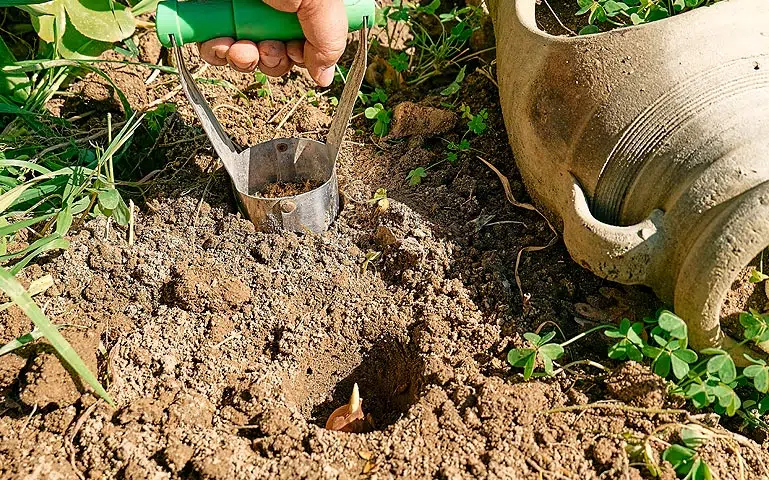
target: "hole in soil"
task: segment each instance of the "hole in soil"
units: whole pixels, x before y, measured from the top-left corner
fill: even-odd
[[[721,312],[721,322],[723,327],[729,334],[738,339],[742,338],[743,329],[739,322],[740,313],[753,309],[761,313],[769,311],[769,299],[766,294],[767,282],[763,281],[756,283],[750,282],[751,273],[755,270],[761,271],[761,254],[755,258],[740,272],[723,302]],[[764,273],[769,274],[769,256],[764,255]]]
[[[424,364],[414,349],[395,339],[385,339],[362,355],[357,354],[357,361],[350,364],[345,361],[344,355],[337,355],[329,352],[326,359],[312,358],[313,367],[305,369],[305,374],[292,379],[291,398],[310,422],[323,427],[332,412],[349,401],[354,383],[358,384],[365,414],[372,414],[375,430],[382,430],[395,423],[418,399],[419,393],[424,380]]]
[[[288,145],[284,143],[279,143],[277,146],[277,150],[280,152],[284,152],[288,149]]]

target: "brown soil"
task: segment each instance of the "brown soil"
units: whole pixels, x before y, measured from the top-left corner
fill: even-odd
[[[453,112],[442,109],[426,106],[411,102],[401,102],[393,110],[393,114],[391,128],[387,138],[396,139],[411,136],[434,136],[445,133],[453,128],[457,122],[457,115]]]
[[[522,334],[542,326],[573,336],[587,323],[575,305],[588,305],[615,320],[631,306],[636,312],[656,307],[631,300],[649,295],[643,289],[601,290],[608,285],[572,263],[562,245],[524,256],[519,272],[527,302],[521,300],[515,282],[514,262],[521,247],[547,244],[550,230],[536,214],[510,206],[495,174],[469,155],[456,165],[433,169],[419,188],[406,185],[406,172],[443,156],[445,143],[425,137],[389,144],[362,134],[351,135],[341,150],[338,171],[345,209],[325,234],[260,234],[236,210],[228,181],[182,97],[170,97],[180,105],[153,151],[164,159],[138,209],[134,245],[127,245],[127,232],[103,219],[91,220],[71,236],[70,250],[43,258],[21,275],[26,283],[49,272],[56,284],[37,299],[72,344],[103,381],[118,405],[114,410],[95,398],[65,370],[43,340],[0,358],[0,478],[353,478],[363,475],[375,478],[641,478],[648,475],[638,447],[653,432],[652,446],[657,452],[677,434],[660,426],[692,421],[692,416],[658,409],[682,406],[645,367],[627,363],[610,374],[578,369],[553,379],[524,382],[504,361],[509,348],[524,345]],[[218,86],[203,85],[226,130],[243,146],[279,136],[299,136],[301,128],[289,117],[278,130],[271,118],[312,84],[302,72],[271,82],[273,98],[260,98],[247,87],[252,77],[210,66],[205,75],[223,77],[246,92],[246,100]],[[460,94],[468,105],[489,110],[489,132],[472,141],[508,177],[516,197],[527,198],[508,147],[494,86],[481,74],[469,74]],[[759,444],[715,426],[720,433],[700,449],[718,478],[763,478],[769,457]],[[348,400],[353,383],[359,384],[365,413],[371,414],[376,430],[362,435],[324,430],[327,415]],[[121,87],[137,106],[174,89],[174,77],[161,74],[157,88],[146,99],[145,72],[122,66]],[[584,358],[605,361],[607,340],[597,335],[569,347],[564,362]],[[30,331],[31,323],[14,307],[0,314],[0,343]],[[58,106],[63,112],[106,102],[88,98],[88,85],[102,82],[91,75],[71,86],[84,95]],[[383,211],[366,201],[379,188],[387,188],[390,207]],[[601,399],[650,410],[638,411],[588,405]],[[319,119],[331,111],[325,98],[306,109]],[[581,405],[581,410],[547,413],[552,408]],[[362,270],[368,251],[382,254]],[[463,135],[463,125],[446,134],[453,141]],[[708,414],[695,420],[714,425]],[[418,100],[423,92],[401,93]]]
[[[270,184],[257,195],[266,198],[274,198],[294,196],[302,194],[310,191],[321,186],[322,183],[310,180],[307,180],[303,182],[279,182]]]
[[[742,338],[742,328],[739,322],[740,313],[751,309],[761,313],[769,311],[769,299],[767,296],[767,282],[762,282],[755,284],[749,281],[752,271],[759,268],[760,260],[758,257],[745,267],[733,284],[724,301],[721,314],[721,321],[725,329],[736,338]]]

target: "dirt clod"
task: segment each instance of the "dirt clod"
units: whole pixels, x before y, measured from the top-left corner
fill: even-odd
[[[649,367],[630,361],[624,363],[613,372],[605,382],[607,391],[612,397],[634,406],[649,408],[662,408],[667,398],[667,386],[664,380],[650,371]]]
[[[457,120],[456,114],[450,111],[438,108],[423,105],[411,102],[402,102],[394,107],[392,121],[390,131],[387,136],[392,139],[414,136],[424,136],[426,137],[438,135],[446,132],[454,126]]]

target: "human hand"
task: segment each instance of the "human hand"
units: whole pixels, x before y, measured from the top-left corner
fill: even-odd
[[[305,67],[318,85],[324,87],[330,85],[334,76],[334,66],[344,51],[348,27],[346,12],[342,0],[262,0],[268,5],[278,10],[288,12],[296,12],[306,39],[286,42],[267,40],[257,43],[247,40],[236,41],[229,37],[213,39],[199,44],[200,57],[209,64],[220,66],[228,64],[239,72],[251,72],[256,69],[270,76],[280,76],[288,72],[293,65]]]

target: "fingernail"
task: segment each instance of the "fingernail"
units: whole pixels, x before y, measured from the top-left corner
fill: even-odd
[[[319,86],[326,87],[332,83],[334,75],[335,70],[335,66],[331,66],[323,70],[322,69],[318,78],[318,82]]]

